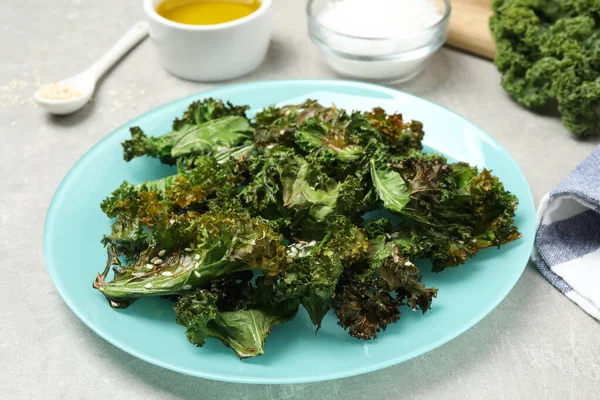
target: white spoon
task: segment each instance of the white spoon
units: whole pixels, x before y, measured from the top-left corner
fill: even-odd
[[[96,84],[100,77],[133,47],[148,35],[148,26],[146,22],[138,22],[102,57],[83,72],[61,81],[41,88],[34,93],[34,99],[37,104],[51,113],[60,115],[72,113],[82,108],[90,99],[94,92]]]

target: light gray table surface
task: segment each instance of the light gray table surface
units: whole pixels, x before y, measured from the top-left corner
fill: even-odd
[[[110,345],[87,328],[63,303],[47,273],[42,250],[42,231],[47,208],[59,183],[81,155],[113,129],[144,112],[172,100],[216,86],[179,80],[162,70],[150,41],[143,42],[100,83],[94,102],[75,115],[61,118],[51,117],[32,105],[30,97],[38,83],[53,81],[80,71],[102,54],[130,25],[142,18],[141,1],[106,0],[100,1],[68,0],[28,1],[4,0],[0,6],[0,185],[0,260],[0,399],[146,399],[150,398],[247,399],[540,399],[600,399],[600,325],[552,287],[530,264],[509,296],[486,318],[464,334],[440,348],[402,364],[362,376],[321,383],[277,386],[222,383],[186,376],[148,364]],[[529,181],[536,202],[596,146],[600,139],[579,141],[572,138],[556,117],[535,115],[512,102],[499,86],[499,75],[490,62],[449,49],[442,49],[418,78],[397,88],[433,101],[467,117],[495,137],[515,158]],[[305,28],[304,0],[275,0],[273,41],[266,61],[257,71],[237,81],[296,78],[335,78],[309,40]]]

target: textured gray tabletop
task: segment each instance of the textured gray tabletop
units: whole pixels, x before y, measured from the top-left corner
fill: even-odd
[[[55,189],[78,158],[115,127],[161,104],[214,86],[178,80],[159,67],[152,44],[147,40],[114,69],[99,86],[95,101],[76,115],[60,118],[51,117],[34,107],[29,98],[38,83],[56,80],[81,70],[103,53],[129,26],[142,17],[141,1],[25,0],[4,0],[0,6],[0,167],[3,188],[0,192],[0,257],[3,261],[0,289],[0,399],[42,398],[47,399],[229,398],[236,399],[464,399],[468,398],[513,399],[600,399],[600,325],[550,286],[531,265],[502,304],[475,327],[451,342],[427,354],[391,368],[361,376],[323,383],[275,386],[231,384],[198,379],[165,370],[132,357],[99,338],[73,315],[59,297],[46,271],[42,250],[42,234],[45,214]],[[535,115],[512,102],[499,87],[499,75],[490,62],[443,48],[422,75],[399,88],[442,105],[465,116],[495,137],[514,157],[529,180],[536,202],[597,145],[600,140],[579,141],[572,139],[555,117]],[[258,70],[238,81],[292,78],[334,78],[307,37],[304,15],[304,0],[277,0],[275,6],[275,31],[268,58]]]

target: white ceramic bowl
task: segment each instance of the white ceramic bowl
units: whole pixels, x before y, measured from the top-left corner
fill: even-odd
[[[257,68],[263,61],[269,46],[271,31],[271,18],[270,11],[273,0],[261,0],[261,6],[253,13],[243,18],[226,23],[211,25],[193,25],[183,24],[171,21],[159,15],[156,11],[156,7],[163,0],[144,0],[144,10],[148,19],[150,36],[157,49],[160,60],[164,67],[173,74],[181,78],[198,81],[220,81],[235,78],[246,74]]]

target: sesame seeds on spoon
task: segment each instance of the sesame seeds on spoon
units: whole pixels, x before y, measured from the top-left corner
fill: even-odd
[[[132,48],[147,36],[148,32],[148,27],[146,22],[138,22],[102,57],[86,70],[79,74],[64,80],[44,86],[34,93],[34,99],[38,105],[53,114],[63,115],[72,113],[82,108],[91,98],[94,92],[97,82],[103,75],[110,68]]]

